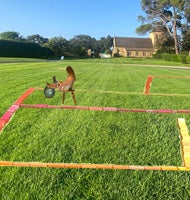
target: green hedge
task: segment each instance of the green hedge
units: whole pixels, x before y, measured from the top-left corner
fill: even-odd
[[[186,59],[187,59],[187,63],[190,63],[190,56],[187,56]]]
[[[0,57],[18,57],[35,58],[45,58],[52,57],[54,56],[54,52],[48,48],[39,46],[38,44],[33,43],[21,42],[17,42],[5,40],[0,40]]]
[[[163,53],[161,54],[156,54],[152,57],[159,59],[163,59],[167,61],[169,61],[180,62],[186,64],[186,63],[190,63],[190,56],[189,56],[185,54],[177,54],[179,55],[175,54]]]

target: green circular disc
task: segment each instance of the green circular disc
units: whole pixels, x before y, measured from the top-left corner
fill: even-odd
[[[51,88],[48,88],[47,85],[44,89],[44,94],[46,98],[50,98],[54,97],[55,93],[55,89]]]

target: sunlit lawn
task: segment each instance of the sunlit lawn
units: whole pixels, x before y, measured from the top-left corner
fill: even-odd
[[[184,117],[189,127],[190,117],[186,114],[125,113],[117,112],[74,110],[54,109],[20,108],[15,114],[11,121],[0,134],[0,160],[46,162],[83,163],[100,163],[134,165],[165,165],[182,166],[180,148],[179,133],[177,122],[178,117]],[[150,93],[160,95],[144,96],[143,91],[147,76],[152,75],[190,76],[190,71],[177,69],[153,67],[158,64],[151,61],[152,66],[144,66],[144,64],[135,64],[135,60],[123,59],[88,59],[86,60],[66,60],[62,62],[12,63],[0,64],[0,116],[30,87],[44,88],[46,82],[51,82],[52,76],[56,75],[58,81],[66,78],[65,66],[70,65],[74,68],[77,78],[75,85],[77,105],[84,106],[91,106],[148,109],[189,109],[190,101],[190,96],[161,96],[165,94],[190,94],[190,79],[180,79],[154,78]],[[165,171],[130,171],[108,170],[73,169],[22,168],[12,167],[0,167],[1,180],[0,185],[0,199],[7,199],[186,199],[190,198],[189,181],[189,172]],[[29,104],[40,104],[61,105],[61,93],[57,91],[55,97],[51,99],[45,99],[43,91],[37,90],[28,97],[24,103]],[[68,93],[64,105],[73,105],[72,97]]]

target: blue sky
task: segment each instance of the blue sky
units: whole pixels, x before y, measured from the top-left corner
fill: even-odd
[[[108,35],[114,36],[133,37],[140,37],[135,32],[135,30],[140,24],[137,19],[137,15],[143,15],[144,13],[141,8],[140,4],[141,0],[69,0],[0,0],[0,33],[7,31],[15,31],[20,33],[23,37],[27,37],[29,35],[38,34],[46,38],[50,38],[60,36],[68,40],[72,38],[76,35],[83,34],[99,39]]]

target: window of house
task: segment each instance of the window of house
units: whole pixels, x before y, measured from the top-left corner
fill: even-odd
[[[144,50],[143,52],[143,56],[146,56],[146,52]]]
[[[136,50],[136,56],[140,55],[139,54],[138,50],[137,52]]]
[[[127,54],[128,57],[131,56],[131,51],[128,51]]]

